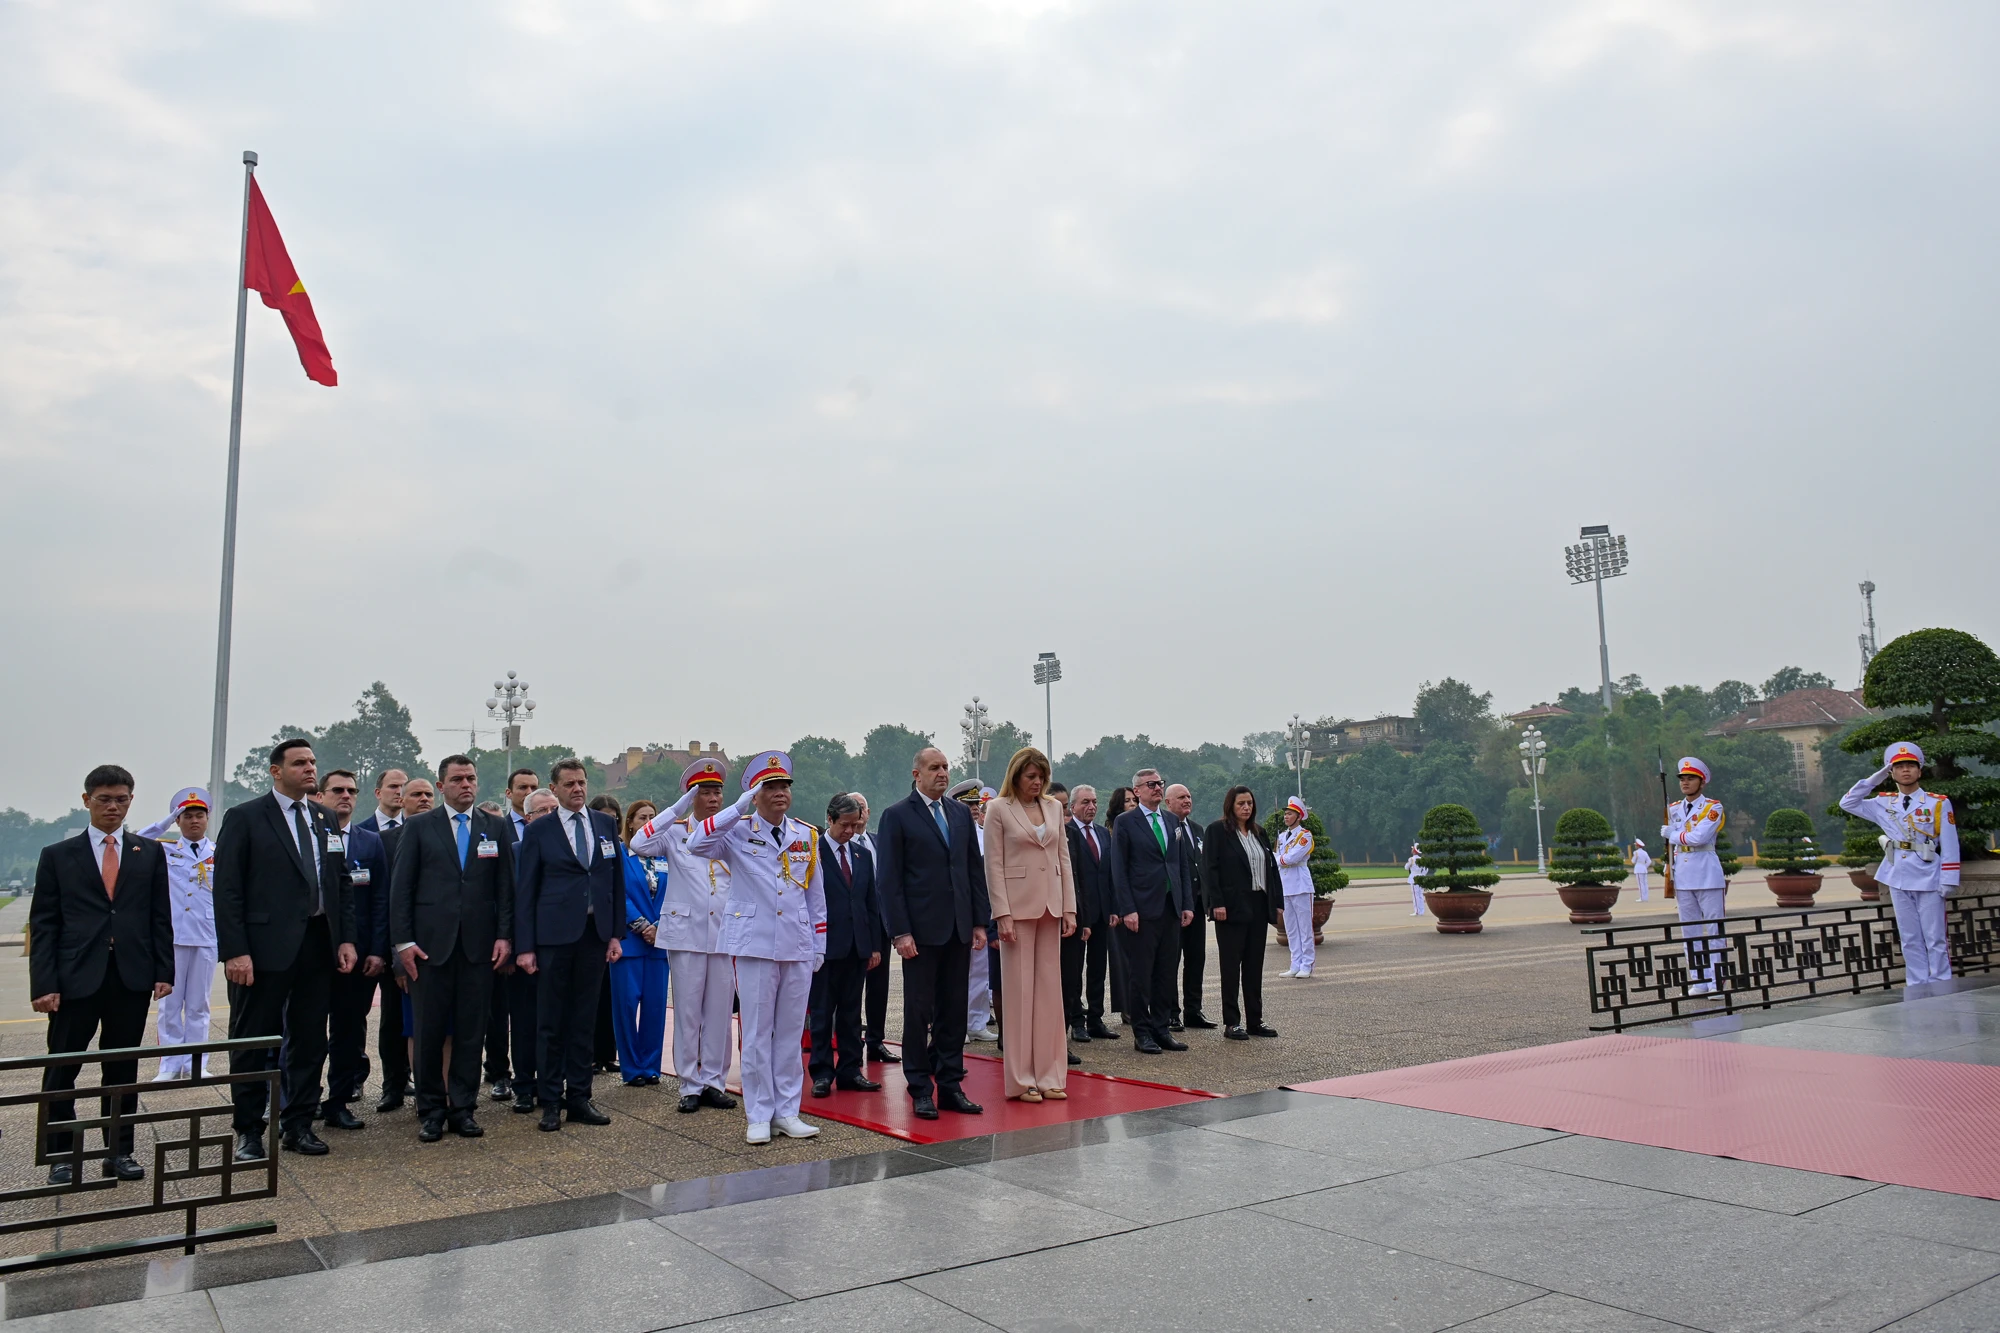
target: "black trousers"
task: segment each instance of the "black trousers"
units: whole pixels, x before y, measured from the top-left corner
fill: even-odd
[[[619,1068],[613,1016],[614,1003],[607,964],[600,984],[590,1050],[593,1064],[611,1070]]]
[[[1251,921],[1217,921],[1215,927],[1221,986],[1223,1022],[1228,1026],[1243,1024],[1254,1026],[1262,1021],[1262,969],[1269,928],[1268,921],[1261,917]],[[1243,1008],[1238,1007],[1239,977]]]
[[[493,974],[491,958],[470,959],[456,940],[447,958],[419,960],[412,993],[416,1051],[415,1074],[418,1115],[429,1118],[470,1113],[476,1108],[480,1086],[481,1056]],[[444,1044],[449,1036],[452,1046],[449,1070],[445,1069]]]
[[[399,1095],[411,1079],[410,1057],[406,1041],[411,1034],[404,1029],[401,1003],[404,992],[396,983],[393,967],[375,979],[379,995],[377,1053],[382,1069],[383,1092]]]
[[[522,985],[533,984],[517,971],[509,973],[495,972],[490,998],[484,1047],[484,1074],[486,1082],[493,1083],[510,1078],[510,1052],[509,1037],[512,995],[519,977]]]
[[[281,1127],[286,1132],[309,1130],[321,1093],[320,1075],[328,1053],[328,1023],[332,981],[336,975],[330,929],[324,915],[311,918],[292,966],[282,969],[255,968],[249,987],[230,983],[229,1037],[284,1036]],[[268,1102],[265,1082],[258,1080],[233,1085],[234,1127],[238,1132],[259,1132],[265,1128]],[[274,1050],[240,1052],[231,1057],[231,1073],[264,1072],[278,1066],[279,1054]]]
[[[330,980],[328,1021],[327,1076],[324,1106],[345,1105],[359,1098],[372,1068],[367,1053],[367,1019],[380,979],[363,975],[360,963],[348,974],[334,972]]]
[[[1125,933],[1121,927],[1098,924],[1092,926],[1092,939],[1085,944],[1086,971],[1085,988],[1085,1012],[1087,1017],[1101,1020],[1105,1012],[1105,996],[1107,977],[1109,982],[1110,1010],[1118,1013],[1127,1012],[1125,996],[1125,958],[1117,937]]]
[[[507,981],[512,1074],[517,1097],[524,1093],[532,1097],[539,1096],[538,1082],[540,1033],[537,996],[539,991],[538,977],[517,970]]]
[[[948,944],[918,946],[917,957],[902,960],[904,1002],[903,1069],[911,1097],[934,1095],[939,1088],[957,1088],[965,1078],[964,1045],[966,1039],[971,945],[955,936]]]
[[[864,981],[864,1038],[870,1045],[886,1042],[886,1021],[889,992],[889,960],[895,955],[885,950],[883,964],[867,972]]]
[[[868,957],[851,954],[842,958],[828,957],[812,979],[808,1011],[811,1047],[808,1069],[814,1081],[834,1077],[844,1085],[863,1075],[862,1005]]]
[[[1157,1040],[1170,1035],[1168,1023],[1175,1001],[1175,965],[1180,928],[1177,916],[1140,917],[1137,932],[1117,927],[1127,966],[1125,1006],[1131,1017],[1134,1038],[1147,1034]]]
[[[1061,940],[1060,963],[1065,1021],[1066,1027],[1077,1027],[1086,1021],[1084,1002],[1084,983],[1088,945],[1082,937],[1083,926],[1079,925],[1077,932]],[[1091,927],[1093,936],[1101,931],[1102,927]]]
[[[1203,989],[1207,948],[1208,921],[1202,912],[1197,911],[1192,921],[1180,929],[1178,948],[1181,979],[1181,996],[1179,1013],[1183,1016],[1200,1011]]]
[[[63,996],[59,1009],[48,1017],[47,1048],[50,1053],[86,1050],[101,1027],[100,1051],[141,1046],[152,993],[128,989],[121,981],[114,959],[108,966],[104,982],[94,994],[82,997]],[[99,1086],[136,1083],[138,1074],[138,1060],[102,1063]],[[81,1066],[73,1064],[46,1068],[41,1086],[45,1090],[67,1090],[76,1087]],[[116,1152],[129,1156],[134,1150],[134,1130],[129,1121],[120,1124]],[[74,1117],[74,1101],[51,1102],[49,1121],[68,1121]],[[73,1147],[70,1133],[50,1133],[48,1147],[49,1153],[66,1153]],[[139,1105],[136,1092],[118,1097],[120,1115],[135,1114]],[[111,1115],[111,1098],[99,1098],[100,1115]]]
[[[567,945],[542,945],[536,949],[538,1025],[539,1037],[537,1050],[538,1100],[544,1108],[589,1100],[592,1092],[594,1041],[600,992],[608,980],[607,941],[597,937],[592,917],[579,940]]]

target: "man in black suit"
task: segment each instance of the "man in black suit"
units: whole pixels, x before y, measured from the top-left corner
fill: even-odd
[[[530,823],[521,853],[514,919],[521,971],[536,980],[539,1033],[536,1053],[542,1131],[559,1131],[565,1109],[570,1123],[606,1125],[611,1119],[592,1101],[593,1045],[600,990],[608,964],[621,956],[620,938],[625,931],[625,849],[610,815],[587,808],[587,773],[581,761],[568,757],[554,764],[549,781],[561,808]]]
[[[961,802],[944,799],[949,783],[949,760],[936,748],[925,748],[914,758],[912,795],[884,810],[876,838],[876,875],[886,930],[902,964],[904,998],[903,1067],[917,1117],[936,1120],[940,1106],[966,1115],[984,1110],[962,1091],[971,953],[986,948],[985,922],[991,917],[983,863],[972,818]]]
[[[382,838],[350,821],[361,789],[355,773],[339,768],[321,777],[316,799],[341,835],[354,907],[359,967],[333,978],[329,1005],[326,1095],[318,1117],[333,1129],[360,1130],[365,1124],[350,1109],[369,1076],[366,1021],[389,958],[387,903],[390,881],[389,864]]]
[[[836,1081],[845,1090],[872,1092],[881,1086],[864,1074],[862,1012],[865,976],[882,965],[885,944],[873,856],[858,837],[865,819],[860,801],[845,793],[834,796],[828,804],[823,879],[827,916],[825,961],[813,977],[808,1005],[811,1046],[809,1065],[815,1098],[829,1096]]]
[[[393,767],[378,774],[374,782],[375,810],[366,818],[356,822],[356,826],[383,837],[404,822],[404,793],[409,780],[406,771]]]
[[[217,941],[230,993],[230,1038],[285,1035],[280,1143],[287,1151],[323,1156],[329,1148],[312,1130],[313,1117],[320,1104],[320,1072],[327,1056],[329,1003],[334,975],[350,973],[356,965],[356,926],[343,842],[327,812],[308,799],[317,787],[316,759],[309,741],[294,737],[276,745],[268,758],[272,791],[227,812],[217,841],[214,882]],[[262,1160],[268,1091],[262,1080],[250,1080],[234,1085],[236,1160]],[[262,1072],[274,1067],[276,1053],[262,1049],[232,1055],[231,1072]]]
[[[1174,964],[1179,931],[1194,919],[1185,844],[1177,835],[1180,821],[1163,806],[1164,783],[1155,769],[1142,769],[1134,778],[1135,807],[1119,815],[1113,827],[1111,854],[1112,910],[1120,919],[1119,933],[1127,962],[1126,1002],[1133,1026],[1135,1049],[1144,1054],[1187,1050],[1168,1029],[1175,996]]]
[[[1190,818],[1194,801],[1188,788],[1177,783],[1167,787],[1164,804],[1178,821],[1182,855],[1187,869],[1193,919],[1181,928],[1177,950],[1181,981],[1180,1003],[1170,1021],[1170,1030],[1179,1031],[1185,1028],[1212,1029],[1218,1026],[1200,1010],[1204,979],[1208,925],[1201,873],[1203,851],[1202,828]]]
[[[408,980],[394,954],[392,940],[390,962],[379,981],[380,991],[377,1052],[383,1068],[383,1093],[375,1108],[385,1114],[401,1109],[414,1091],[411,1062],[412,1033],[404,1022],[403,1002],[408,990]],[[397,784],[397,807],[392,819],[383,821],[382,841],[391,884],[399,843],[410,819],[429,811],[435,804],[435,789],[427,779],[404,779]]]
[[[510,1069],[510,1050],[520,1049],[524,1035],[531,1043],[535,1037],[532,1014],[528,1019],[528,1032],[517,1031],[521,995],[532,995],[536,983],[519,973],[515,959],[495,974],[490,1002],[485,1047],[485,1074],[492,1101],[505,1102],[515,1097],[514,1083],[525,1071],[532,1084],[533,1075],[516,1062]],[[539,778],[532,768],[514,769],[507,778],[507,818],[512,829],[518,885],[519,852],[528,821],[526,802],[539,788]]]
[[[1117,941],[1106,923],[1110,915],[1109,838],[1094,822],[1099,800],[1094,786],[1080,785],[1069,795],[1070,818],[1064,822],[1076,892],[1078,930],[1062,942],[1062,965],[1066,1019],[1072,1042],[1087,1042],[1113,1036],[1102,1020],[1106,970]]]
[[[886,1024],[890,969],[885,965],[870,970],[864,979],[863,1018],[867,1060],[889,1064],[893,1059],[886,1046]],[[861,826],[856,836],[858,846],[866,849],[872,859],[876,858],[873,836],[868,830],[871,814],[868,800],[862,792],[847,793],[859,803]]]
[[[398,841],[391,875],[391,939],[399,961],[411,983],[415,1032],[415,1065],[420,1142],[439,1142],[447,1125],[462,1138],[484,1134],[474,1116],[479,1091],[483,1037],[493,974],[510,957],[514,920],[514,864],[508,820],[474,809],[478,768],[468,756],[454,754],[441,761],[437,785],[443,799],[439,807],[410,820]],[[443,1048],[448,1036],[453,1047],[448,1078]]]
[[[134,787],[133,776],[121,766],[101,765],[86,775],[83,798],[91,823],[83,833],[43,848],[38,863],[29,920],[31,1008],[49,1016],[47,1048],[50,1053],[86,1050],[101,1028],[100,1051],[140,1046],[151,1001],[172,993],[174,952],[166,857],[159,844],[124,831]],[[107,1132],[102,1175],[123,1180],[142,1180],[145,1171],[133,1157],[134,1129],[121,1121],[115,1146]],[[138,1063],[131,1059],[101,1065],[101,1086],[129,1085],[137,1082]],[[80,1064],[47,1067],[41,1084],[44,1090],[75,1088]],[[50,1185],[75,1184],[75,1162],[54,1162],[47,1176]],[[50,1155],[71,1153],[71,1134],[52,1133],[47,1144]],[[50,1121],[73,1120],[74,1102],[51,1102]],[[121,1116],[137,1112],[137,1093],[118,1098]],[[101,1098],[100,1115],[111,1115],[110,1098]]]

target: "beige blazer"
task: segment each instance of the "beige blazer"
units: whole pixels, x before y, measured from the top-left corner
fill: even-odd
[[[1076,913],[1075,887],[1060,803],[1049,797],[1041,797],[1039,817],[1045,828],[1044,839],[1038,840],[1034,830],[1038,812],[1004,796],[988,803],[984,828],[986,882],[993,917],[1008,916],[1025,920]]]

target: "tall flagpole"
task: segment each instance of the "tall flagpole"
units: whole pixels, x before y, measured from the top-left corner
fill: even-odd
[[[211,802],[219,806],[224,799],[226,776],[226,739],[233,609],[233,590],[247,314],[247,261],[250,191],[258,154],[247,150],[241,156],[245,168],[237,292],[237,302],[222,561],[215,692],[213,713],[209,793]]]

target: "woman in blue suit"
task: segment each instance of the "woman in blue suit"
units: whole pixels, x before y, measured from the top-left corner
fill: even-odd
[[[614,1029],[623,1081],[629,1086],[654,1086],[660,1083],[667,1014],[669,965],[667,950],[655,942],[668,876],[668,859],[631,854],[626,859],[625,901],[628,932],[622,939],[622,956],[610,966]],[[656,813],[654,805],[636,800],[625,812],[622,833],[629,848],[636,830],[643,827]]]

